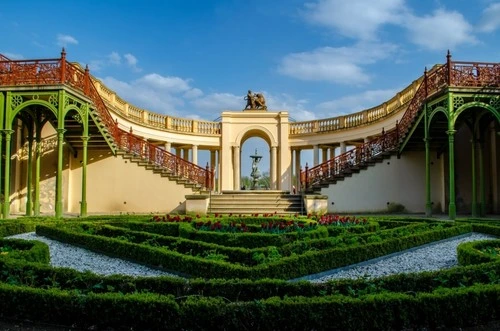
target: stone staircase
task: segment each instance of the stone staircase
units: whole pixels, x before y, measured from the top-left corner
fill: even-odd
[[[187,179],[176,175],[166,169],[151,163],[135,154],[131,153],[121,150],[117,151],[117,155],[121,155],[123,159],[127,160],[132,163],[135,163],[139,166],[143,167],[147,170],[151,171],[156,174],[160,175],[161,177],[165,177],[172,181],[175,181],[178,185],[182,185],[186,188],[190,188],[193,190],[193,194],[206,193],[209,192],[204,191],[201,185],[196,183],[191,182]]]
[[[301,195],[293,195],[286,191],[264,190],[243,190],[239,191],[223,191],[222,194],[212,194],[208,210],[209,214],[242,214],[246,215],[257,214],[261,215],[264,214],[301,214],[305,212],[305,206],[303,206],[303,200]]]

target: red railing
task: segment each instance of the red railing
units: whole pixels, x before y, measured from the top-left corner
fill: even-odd
[[[204,168],[183,159],[165,150],[146,141],[142,138],[137,136],[132,133],[119,129],[116,142],[120,147],[120,149],[152,164],[159,168],[166,170],[167,173],[182,178],[187,179],[192,182],[200,184],[201,186],[211,190],[214,182],[214,175],[213,171],[209,169],[208,165]]]
[[[196,183],[209,190],[213,190],[213,171],[208,168],[204,168],[180,158],[175,155],[163,150],[139,137],[118,128],[117,122],[114,121],[109,111],[94,85],[90,76],[88,68],[83,70],[78,66],[67,61],[66,54],[63,48],[60,59],[20,60],[11,60],[0,54],[0,86],[41,85],[56,85],[63,84],[81,92],[92,100],[98,115],[99,120],[103,122],[105,128],[113,139],[118,148],[129,152],[142,151],[138,154],[146,161],[159,167],[163,167],[171,174]]]
[[[379,136],[323,163],[311,168],[306,167],[300,174],[301,189],[307,189],[313,186],[331,181],[349,172],[354,168],[358,168],[384,152],[397,150],[402,140],[407,134],[421,110],[426,99],[450,86],[459,87],[500,87],[500,63],[456,62],[452,62],[450,53],[448,52],[446,64],[437,66],[429,72],[425,71],[423,81],[415,93],[400,121],[396,123],[395,127]]]

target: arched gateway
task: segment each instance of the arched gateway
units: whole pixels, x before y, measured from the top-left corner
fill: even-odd
[[[222,113],[221,148],[221,152],[220,173],[225,175],[220,176],[221,180],[220,186],[222,191],[233,190],[239,190],[241,186],[241,147],[246,140],[253,137],[259,137],[266,141],[269,146],[270,174],[270,189],[289,191],[291,187],[291,170],[289,166],[291,162],[291,153],[288,141],[289,120],[288,116],[288,112],[284,111],[275,112],[258,109],[246,109],[242,111],[226,111]]]

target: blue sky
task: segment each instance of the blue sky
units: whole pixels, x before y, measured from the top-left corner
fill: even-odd
[[[425,67],[445,62],[446,50],[450,50],[454,60],[498,62],[500,51],[500,0],[278,0],[171,0],[115,1],[5,0],[0,7],[0,27],[3,32],[0,53],[14,59],[51,58],[59,57],[62,46],[66,48],[68,60],[90,65],[91,73],[129,102],[141,108],[174,116],[213,120],[224,110],[241,110],[245,105],[243,97],[248,89],[264,93],[269,110],[288,110],[292,119],[299,121],[330,117],[354,112],[375,106],[389,99],[423,73]],[[244,158],[254,153],[254,147],[266,148],[256,141],[243,149]]]

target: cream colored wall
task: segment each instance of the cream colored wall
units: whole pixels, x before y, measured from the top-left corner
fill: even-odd
[[[387,202],[402,204],[410,213],[425,213],[425,152],[407,152],[402,155],[400,159],[394,156],[357,173],[346,179],[321,190],[321,194],[329,196],[328,207],[328,212],[332,213],[371,212],[382,212],[387,210]],[[433,209],[443,205],[441,193],[443,189],[440,179],[442,170],[434,152],[431,161],[431,182],[431,199],[434,203]]]
[[[193,190],[177,183],[150,170],[131,162],[121,156],[113,156],[109,150],[89,151],[87,171],[87,195],[88,213],[164,213],[185,212],[185,195],[193,194]],[[72,184],[70,193],[73,198],[69,206],[69,212],[79,213],[80,209],[81,191],[81,168],[79,160],[72,163],[77,166],[71,172]]]

